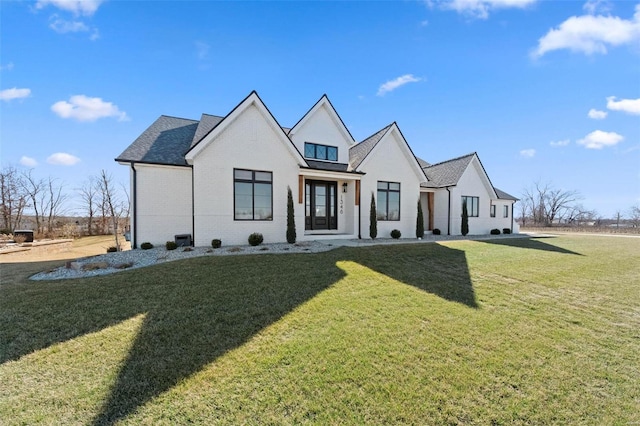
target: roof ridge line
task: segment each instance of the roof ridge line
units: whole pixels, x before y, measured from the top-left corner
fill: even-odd
[[[477,155],[477,152],[475,151],[469,154],[463,155],[447,160],[442,161],[437,163],[432,164],[426,167],[427,168],[433,167],[439,165],[450,162],[454,161],[467,157]]]
[[[361,143],[366,141],[382,131],[391,127],[395,122],[393,122],[388,125],[381,128],[362,140],[351,147],[349,147],[349,149],[353,148]]]
[[[174,118],[175,119],[186,120],[190,121],[199,122],[200,120],[188,118],[181,117],[164,114],[161,114],[160,117]]]

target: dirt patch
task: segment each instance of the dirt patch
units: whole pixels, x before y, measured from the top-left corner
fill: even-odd
[[[0,285],[8,285],[24,283],[28,282],[28,277],[36,273],[51,270],[64,265],[66,261],[70,261],[77,259],[106,253],[107,248],[114,245],[114,240],[113,236],[96,236],[81,238],[73,241],[67,251],[62,251],[48,250],[38,252],[28,251],[0,255]],[[124,245],[124,249],[129,250],[131,245],[122,238],[121,240]]]

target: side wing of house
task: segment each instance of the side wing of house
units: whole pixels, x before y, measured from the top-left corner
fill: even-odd
[[[136,246],[144,242],[150,242],[155,245],[162,245],[169,241],[173,241],[176,234],[192,234],[192,227],[191,168],[163,165],[153,165],[141,163],[135,165],[136,193],[135,212],[131,213],[137,218],[132,223],[131,235],[135,235]]]
[[[362,224],[362,236],[366,239],[369,235],[371,198],[372,194],[376,202],[377,229],[379,238],[388,238],[392,230],[396,229],[400,230],[403,237],[415,238],[417,211],[417,204],[420,198],[420,184],[428,181],[426,177],[396,123],[393,123],[360,143],[352,148],[352,166],[358,170],[364,173],[361,184],[361,205],[360,220]]]
[[[190,149],[185,158],[193,168],[193,177],[195,244],[203,246],[210,245],[212,239],[221,239],[224,245],[247,244],[248,235],[255,232],[262,233],[266,242],[285,242],[287,207],[287,187],[291,188],[293,195],[298,193],[298,169],[305,161],[256,93],[252,93],[243,101],[199,142]],[[301,205],[294,204],[297,230],[304,229],[304,213]]]
[[[173,241],[176,234],[192,234],[192,224],[191,169],[185,162],[183,154],[188,148],[198,125],[198,121],[166,116],[161,116],[134,141],[116,160],[121,164],[129,166],[130,172],[131,216],[130,227],[132,247],[136,248],[143,242],[150,242],[157,246],[168,241]]]
[[[476,235],[488,234],[493,227],[490,215],[490,206],[497,197],[493,188],[485,173],[481,164],[476,154],[471,160],[460,178],[456,186],[450,189],[451,193],[451,234],[460,236],[461,232],[462,202],[466,201],[468,210],[469,220],[469,235]]]

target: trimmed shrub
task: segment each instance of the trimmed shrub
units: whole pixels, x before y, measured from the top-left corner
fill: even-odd
[[[370,217],[370,238],[374,240],[377,236],[377,212],[375,200],[373,191],[371,194]]]
[[[213,239],[211,243],[212,247],[212,248],[216,249],[221,247],[222,243],[220,239]]]
[[[107,253],[118,252],[117,247],[113,246],[111,246],[107,248]]]
[[[167,241],[165,247],[166,245],[166,250],[173,250],[177,249],[178,246],[176,242],[175,244],[175,241]]]
[[[461,233],[464,237],[465,236],[469,233],[469,229],[468,210],[466,199],[462,206],[461,227]]]
[[[511,229],[509,228],[503,228],[503,234],[511,234]]]
[[[500,230],[496,228],[492,229],[491,228],[490,234],[493,235],[498,235],[500,234]]]
[[[141,249],[146,250],[151,249],[153,248],[153,244],[149,242],[143,242],[140,246]]]
[[[416,238],[422,238],[424,235],[424,217],[423,212],[420,201],[418,198],[417,209],[416,234]]]
[[[290,186],[287,189],[288,192],[287,197],[287,218],[286,239],[289,244],[294,244],[296,241],[296,234],[294,212],[294,205],[292,193]]]
[[[401,236],[401,231],[397,229],[393,229],[390,233],[391,237],[394,239],[399,239]]]
[[[434,228],[432,232],[433,234],[434,235],[441,235],[441,233],[440,229],[436,228],[435,229]]]
[[[260,245],[263,241],[263,235],[260,233],[252,233],[248,238],[248,243],[252,246],[256,246]]]

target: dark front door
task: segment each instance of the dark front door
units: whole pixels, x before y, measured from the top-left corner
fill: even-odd
[[[305,229],[310,230],[324,230],[337,229],[337,182],[332,182],[307,180],[305,186],[306,212]]]

